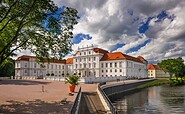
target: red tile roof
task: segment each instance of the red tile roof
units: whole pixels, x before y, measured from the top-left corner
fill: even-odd
[[[111,53],[107,53],[105,54],[104,55],[101,59],[101,61],[114,60],[124,60],[122,59],[131,60],[137,62],[141,62],[142,64],[142,61],[138,58],[133,57],[122,53],[120,52],[115,52]]]
[[[15,60],[17,61],[21,61],[19,60],[24,61],[29,61],[30,58],[38,58],[35,56],[30,56],[24,55],[19,57]],[[66,60],[60,60],[54,59],[50,59],[50,62],[53,63],[60,63],[65,64],[66,62]],[[46,62],[49,60],[45,59],[42,61]]]
[[[160,67],[157,65],[150,64],[148,67],[149,70],[160,70]]]
[[[15,60],[17,61],[21,61],[19,60],[25,61],[29,61],[30,58],[36,58],[36,56],[30,56],[24,55],[19,57]]]
[[[72,56],[76,56],[78,54],[78,50],[77,52]]]
[[[60,63],[65,64],[66,62],[66,60],[60,60],[54,59],[49,61],[52,63]],[[47,62],[47,61],[46,60],[46,62]]]
[[[142,61],[147,61],[141,56],[136,57],[141,61],[144,62]]]
[[[109,53],[108,51],[100,48],[95,48],[92,50],[96,53],[100,53],[104,54]]]
[[[66,64],[73,64],[73,58],[69,58],[66,60]]]

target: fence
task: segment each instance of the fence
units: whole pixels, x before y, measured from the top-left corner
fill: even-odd
[[[70,113],[71,114],[78,114],[79,106],[80,106],[81,96],[82,92],[81,94],[81,86],[80,88],[77,95],[75,100],[71,108]]]
[[[98,84],[98,89],[100,93],[103,97],[103,98],[105,101],[107,105],[110,110],[110,113],[113,114],[117,114],[117,110],[116,109],[113,105],[109,98],[108,97],[105,93],[104,91],[100,86],[100,84]]]

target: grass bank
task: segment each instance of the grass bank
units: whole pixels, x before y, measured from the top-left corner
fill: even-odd
[[[160,78],[151,82],[146,83],[137,87],[138,88],[140,89],[154,86],[157,86],[170,84],[170,80],[167,78]]]

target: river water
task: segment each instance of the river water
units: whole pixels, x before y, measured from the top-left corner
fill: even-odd
[[[111,101],[112,101],[114,106],[117,108],[118,112],[118,114],[185,114],[185,86],[169,87],[171,86],[157,86],[148,88],[135,92],[134,92],[128,95],[125,94],[127,93],[124,93],[117,95],[111,97]]]

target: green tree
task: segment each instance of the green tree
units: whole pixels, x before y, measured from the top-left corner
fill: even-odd
[[[0,77],[14,76],[15,74],[15,61],[11,58],[7,58],[9,59],[6,59],[0,67]]]
[[[76,9],[68,7],[64,7],[60,8],[55,5],[52,0],[1,0],[0,3],[0,65],[9,57],[13,55],[16,50],[29,49],[33,53],[41,60],[44,58],[48,58],[54,57],[60,59],[68,53],[71,49],[72,41],[71,43],[71,38],[73,38],[73,32],[72,34],[73,27],[77,24],[78,14],[77,16],[78,11]]]
[[[158,63],[159,67],[166,73],[169,73],[170,77],[170,79],[171,79],[174,73],[174,71],[173,67],[171,67],[173,64],[173,59],[167,59],[169,60],[164,60],[160,63]]]
[[[177,81],[179,77],[181,80],[181,84],[182,82],[182,80],[185,75],[185,66],[183,62],[185,61],[181,58],[176,58],[178,59],[174,59],[174,63],[175,65],[174,66],[176,79]]]
[[[176,80],[176,82],[177,82],[180,84],[184,83],[183,82],[183,78],[185,75],[185,66],[183,62],[184,62],[182,58],[178,58],[174,59],[170,59],[164,60],[160,63],[158,64],[161,69],[165,72],[168,72],[170,75],[170,79],[173,80],[172,77],[173,76],[175,76]],[[179,80],[177,79],[179,78],[181,79],[180,82],[178,82]]]

